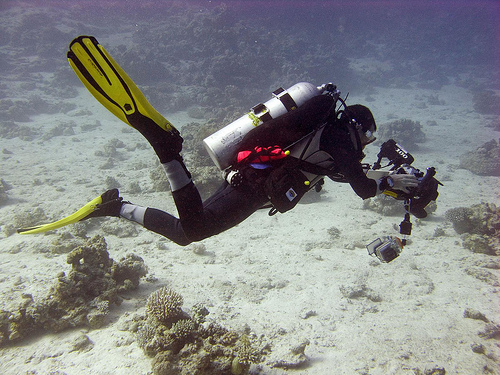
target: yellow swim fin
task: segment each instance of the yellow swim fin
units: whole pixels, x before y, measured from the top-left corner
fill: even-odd
[[[141,125],[152,122],[168,132],[176,128],[156,110],[147,100],[143,94],[131,79],[99,43],[94,36],[78,36],[70,44],[67,55],[69,63],[81,81],[96,99],[105,107],[121,120],[142,132]]]
[[[45,224],[27,228],[23,228],[16,230],[20,234],[34,234],[41,233],[52,230],[71,224],[78,222],[86,217],[96,209],[97,205],[101,204],[103,200],[101,195],[89,202],[77,211],[67,217],[52,223]]]

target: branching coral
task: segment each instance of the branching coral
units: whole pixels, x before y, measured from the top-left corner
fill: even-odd
[[[455,230],[458,234],[461,234],[469,232],[474,232],[476,227],[480,224],[477,218],[474,217],[474,211],[472,208],[462,207],[457,207],[446,211],[445,215],[446,219],[452,223]]]
[[[146,311],[147,316],[156,319],[157,321],[170,327],[173,322],[182,314],[183,296],[172,290],[165,287],[152,293],[147,300]]]
[[[197,324],[201,324],[205,322],[206,318],[206,317],[209,313],[208,309],[204,306],[201,304],[196,304],[191,308],[192,314],[192,318]]]
[[[178,339],[183,340],[185,340],[192,336],[193,332],[195,332],[196,328],[196,326],[194,322],[190,319],[183,319],[176,322],[172,325],[171,330],[172,335]]]
[[[153,363],[153,373],[158,374],[205,374],[209,375],[234,374],[247,374],[251,364],[259,362],[263,351],[255,347],[255,342],[246,336],[227,329],[215,323],[203,323],[209,311],[201,305],[192,306],[193,318],[181,309],[183,300],[181,295],[167,288],[161,288],[151,294],[147,301],[146,316],[137,332],[137,342],[147,355],[155,356]]]
[[[448,221],[452,222],[455,230],[458,234],[468,233],[475,234],[483,234],[485,235],[496,236],[500,234],[500,209],[495,204],[481,203],[467,207],[458,207],[446,211],[445,216]]]
[[[232,362],[232,366],[231,370],[233,374],[237,375],[247,373],[252,363],[258,363],[261,356],[259,352],[252,346],[250,341],[246,335],[242,335],[237,343],[235,347],[235,356]]]

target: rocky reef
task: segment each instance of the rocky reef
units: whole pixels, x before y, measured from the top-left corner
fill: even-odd
[[[195,122],[185,125],[182,130],[185,141],[183,149],[190,154],[189,159],[189,167],[198,188],[202,196],[210,196],[221,185],[222,179],[222,173],[214,164],[207,152],[203,144],[203,139],[220,129],[233,120],[230,115],[225,117],[221,122],[212,119],[208,121],[203,125]]]
[[[11,186],[7,182],[0,178],[0,206],[5,205],[7,202],[9,198],[8,199],[7,191],[11,189]]]
[[[363,208],[374,211],[385,216],[399,216],[404,215],[405,211],[404,206],[402,202],[395,199],[386,195],[379,195],[369,199],[363,200]]]
[[[242,333],[227,329],[214,322],[207,322],[206,318],[209,312],[203,305],[194,305],[191,310],[191,315],[182,310],[183,296],[169,288],[164,287],[152,293],[147,300],[146,313],[139,323],[136,334],[138,343],[147,355],[154,357],[153,364],[153,373],[159,375],[176,375],[199,374],[214,375],[247,374],[252,363],[258,363],[269,350],[266,344],[257,339],[248,332]]]
[[[116,262],[110,258],[105,240],[102,236],[95,236],[73,250],[67,255],[67,263],[71,265],[71,269],[67,275],[63,271],[57,277],[57,282],[51,287],[47,297],[37,300],[28,294],[23,295],[23,300],[16,311],[10,311],[0,310],[0,345],[16,342],[34,334],[45,331],[54,332],[59,332],[66,329],[83,326],[93,328],[99,328],[105,325],[108,312],[112,305],[119,305],[122,301],[120,294],[137,288],[139,284],[139,279],[147,274],[147,269],[141,257],[131,254]]]
[[[405,214],[404,204],[402,200],[397,200],[389,196],[382,194],[374,197],[363,201],[363,208],[371,210],[383,215],[384,216],[400,216]],[[431,213],[436,211],[437,205],[436,201],[431,201],[425,208],[426,213]]]
[[[468,170],[477,175],[484,176],[500,176],[500,148],[499,144],[496,140],[492,140],[485,143],[473,151],[468,152],[460,156],[460,162],[459,167]]]
[[[500,96],[492,90],[485,90],[474,93],[473,98],[473,106],[475,111],[482,114],[491,115],[500,115]]]
[[[461,235],[463,246],[475,253],[481,253],[489,255],[500,255],[500,209],[495,204],[489,203],[481,203],[467,207],[458,207],[446,211],[445,216],[448,221],[452,223],[454,230]]]
[[[421,125],[420,122],[407,119],[401,119],[385,123],[380,126],[380,139],[393,139],[397,142],[408,148],[418,148],[418,144],[425,142],[426,138]]]

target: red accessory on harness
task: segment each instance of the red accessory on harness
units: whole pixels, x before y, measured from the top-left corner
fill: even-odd
[[[238,163],[242,162],[253,163],[266,163],[282,159],[286,157],[289,152],[285,152],[278,146],[273,146],[265,147],[257,146],[251,151],[242,151],[238,153],[237,158]]]

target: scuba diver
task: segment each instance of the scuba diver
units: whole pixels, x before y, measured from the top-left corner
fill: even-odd
[[[231,152],[222,147],[236,131],[222,129],[220,134],[215,133],[216,146],[213,139],[205,139],[208,151],[218,166],[226,170],[226,177],[221,186],[213,195],[203,202],[181,155],[183,140],[178,130],[152,107],[134,83],[94,37],[80,36],[72,41],[68,55],[70,65],[87,88],[102,104],[120,119],[140,132],[152,146],[166,173],[179,218],[156,208],[138,206],[122,199],[117,189],[109,190],[90,202],[74,214],[57,222],[19,230],[23,234],[42,232],[75,222],[92,218],[109,216],[127,219],[163,236],[182,246],[216,235],[237,225],[261,207],[272,207],[270,213],[285,212],[293,208],[304,194],[313,187],[319,191],[325,176],[335,181],[348,182],[356,194],[364,199],[375,196],[389,190],[408,193],[420,184],[415,174],[395,173],[375,179],[368,177],[362,163],[364,147],[375,140],[376,123],[370,109],[361,105],[347,106],[334,85],[328,84],[318,87],[302,82],[287,90],[277,89],[272,100],[253,108],[251,113],[234,123],[249,122],[245,126],[252,129],[241,136],[230,146]],[[273,112],[273,106],[280,106],[281,110]],[[340,109],[336,109],[339,101],[344,105]]]

